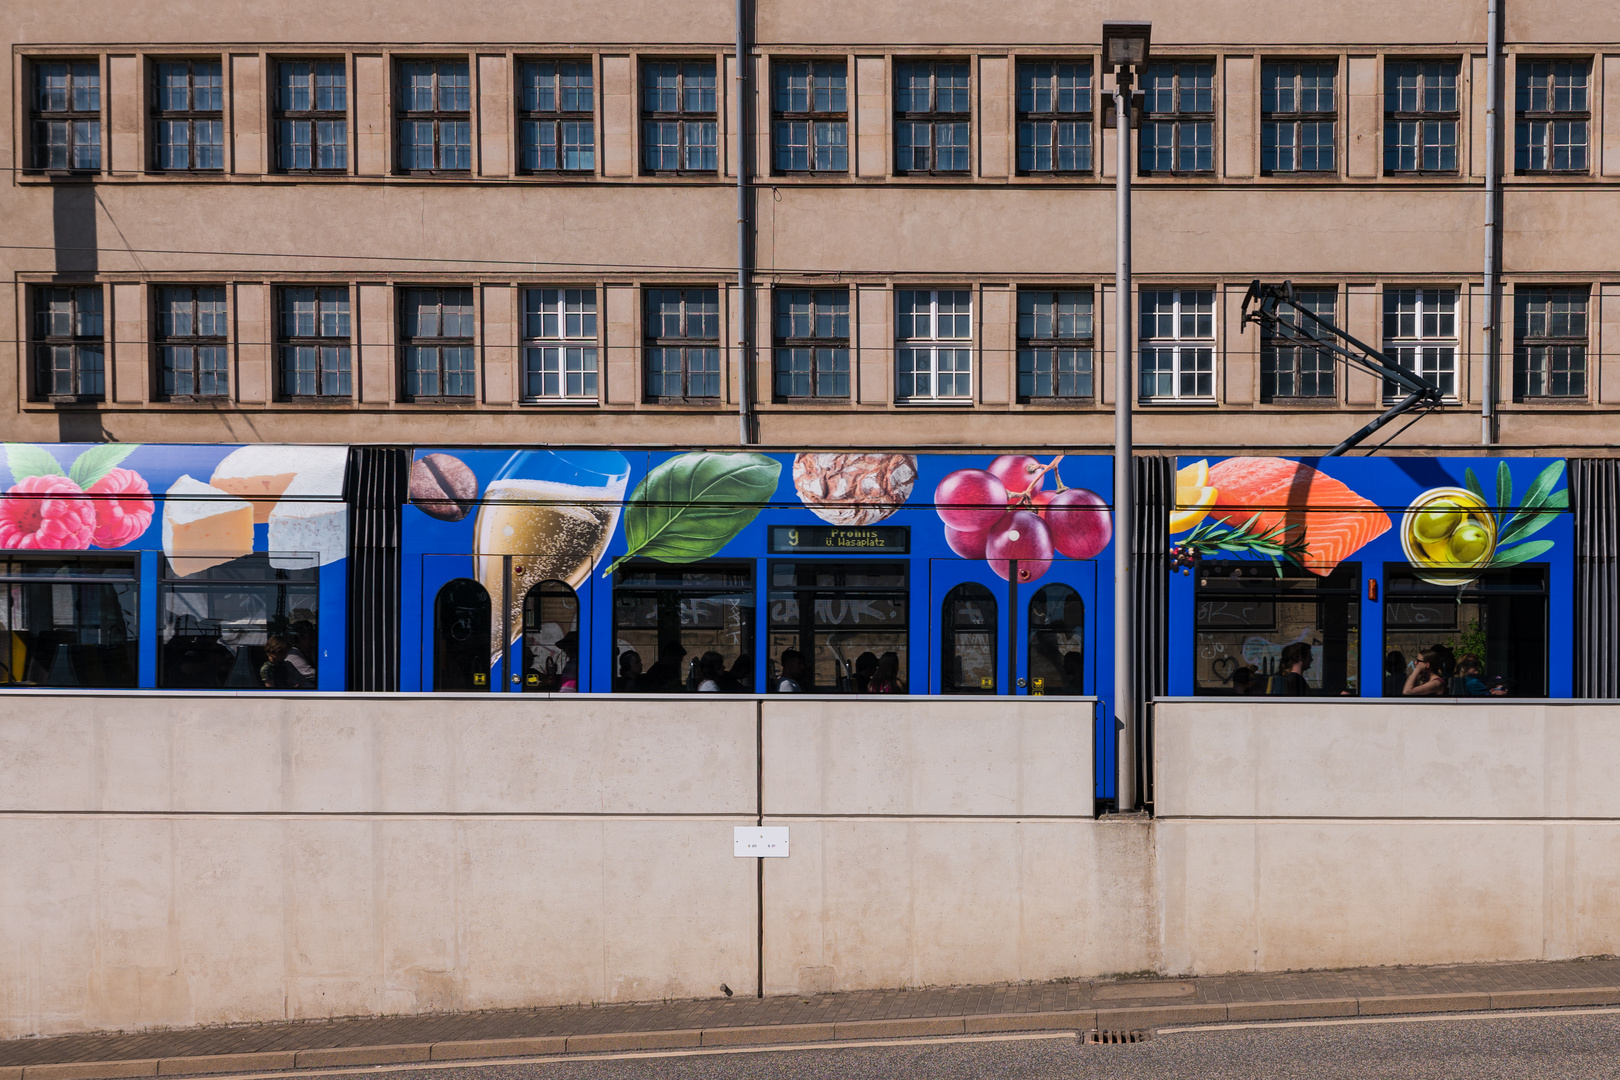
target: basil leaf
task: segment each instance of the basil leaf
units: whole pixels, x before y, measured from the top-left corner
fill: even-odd
[[[7,463],[13,484],[19,483],[25,479],[36,476],[64,476],[61,466],[51,454],[41,447],[25,444],[5,444]]]
[[[1515,517],[1511,523],[1498,539],[1498,548],[1520,541],[1549,524],[1559,516],[1559,511],[1544,511],[1535,513],[1521,513]]]
[[[1497,476],[1497,500],[1495,508],[1499,513],[1505,513],[1512,505],[1513,484],[1510,470],[1506,461],[1501,461],[1499,465]]]
[[[138,444],[120,444],[115,443],[95,446],[82,452],[75,460],[68,475],[73,481],[86,490],[116,467],[136,449]]]
[[[1493,568],[1514,565],[1543,554],[1554,546],[1554,541],[1534,541],[1503,551],[1499,550],[1489,565]]]
[[[781,463],[761,454],[697,452],[679,456],[656,467],[639,484],[624,508],[624,525],[628,548],[603,574],[609,577],[621,562],[641,555],[672,563],[694,562],[714,555],[749,524],[768,503],[776,491]]]
[[[1466,467],[1465,472],[1465,488],[1476,496],[1482,503],[1489,504],[1490,500],[1485,494],[1483,488],[1471,467]]]
[[[1551,464],[1539,474],[1527,492],[1521,504],[1521,512],[1540,508],[1564,472],[1565,464],[1561,459]]]

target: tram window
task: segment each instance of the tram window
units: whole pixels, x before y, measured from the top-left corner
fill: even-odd
[[[1408,671],[1423,651],[1438,645],[1449,651],[1453,664],[1471,655],[1480,662],[1476,685],[1470,686],[1469,675],[1452,669],[1443,673],[1448,682],[1442,694],[1460,696],[1482,693],[1492,696],[1545,697],[1548,668],[1548,574],[1546,565],[1532,564],[1486,572],[1465,586],[1436,586],[1417,577],[1406,564],[1387,564],[1385,570],[1385,696],[1402,696]]]
[[[681,566],[636,562],[616,572],[614,587],[614,689],[623,692],[670,693],[696,692],[704,677],[704,657],[715,654],[709,665],[722,692],[753,693],[754,600],[751,564],[694,564]]]
[[[525,595],[522,612],[523,654],[525,665],[522,688],[526,692],[579,692],[579,603],[574,590],[563,581],[547,580],[533,585]]]
[[[943,603],[941,640],[942,644],[941,689],[944,694],[992,694],[996,693],[997,603],[992,593],[982,585],[967,583],[955,587],[948,592]]]
[[[1358,693],[1360,684],[1359,563],[1342,563],[1325,577],[1289,564],[1277,567],[1268,562],[1206,561],[1198,566],[1195,614],[1195,693],[1202,695],[1265,695],[1270,677],[1280,673],[1282,650],[1298,642],[1311,646],[1311,662],[1303,673],[1311,694],[1337,695]]]
[[[768,689],[776,690],[782,677],[781,658],[787,650],[797,650],[805,660],[806,671],[798,680],[804,693],[872,693],[883,656],[893,653],[891,663],[897,672],[907,671],[908,611],[907,566],[900,562],[814,560],[799,562],[771,562],[768,597]]]
[[[126,557],[32,557],[8,553],[0,559],[0,686],[131,688],[138,684],[137,575],[134,560]]]
[[[316,558],[313,554],[259,553],[241,556],[184,575],[167,557],[163,560],[159,609],[162,622],[158,664],[158,685],[164,689],[263,688],[314,689],[318,657],[318,576]],[[269,665],[266,645],[273,635],[288,647],[285,666]]]
[[[1046,695],[1080,695],[1084,693],[1084,602],[1075,588],[1062,584],[1050,584],[1040,588],[1029,602],[1028,676],[1030,688]]]
[[[480,583],[470,578],[456,578],[441,587],[435,599],[434,612],[434,672],[433,687],[436,692],[477,692],[490,690],[492,604],[488,593]]]

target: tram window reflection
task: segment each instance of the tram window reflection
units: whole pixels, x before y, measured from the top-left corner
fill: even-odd
[[[525,596],[522,609],[523,657],[526,666],[523,676],[523,691],[528,692],[557,692],[570,693],[579,691],[579,602],[573,589],[563,581],[547,580],[533,585]]]
[[[492,604],[489,595],[480,583],[470,578],[456,578],[443,585],[434,600],[434,660],[433,689],[437,692],[486,692],[490,690]]]
[[[1028,676],[1031,689],[1047,695],[1084,695],[1084,603],[1078,592],[1066,584],[1049,584],[1038,589],[1030,601],[1028,611]]]
[[[318,573],[315,555],[258,552],[195,569],[197,557],[180,560],[163,559],[159,609],[162,622],[158,664],[158,686],[165,688],[214,689],[272,688],[314,689],[319,659],[318,634]],[[285,668],[277,668],[266,649],[272,635],[286,645]]]
[[[996,671],[998,606],[994,595],[981,584],[967,583],[951,588],[943,601],[942,624],[941,691],[946,694],[996,694]]]
[[[1266,561],[1208,561],[1199,564],[1196,572],[1195,639],[1195,693],[1202,695],[1265,694],[1271,677],[1280,673],[1283,649],[1300,642],[1311,646],[1311,663],[1303,673],[1310,694],[1340,695],[1360,692],[1359,563],[1342,563],[1326,576],[1286,563],[1279,568]]]
[[[909,597],[905,562],[808,560],[770,563],[768,605],[769,690],[778,691],[783,675],[780,658],[791,649],[805,658],[805,670],[797,680],[805,693],[852,693],[887,692],[879,673],[885,654],[894,653],[892,664],[898,673],[907,670]]]
[[[1413,666],[1427,650],[1438,653],[1438,680],[1424,680],[1436,696],[1495,696],[1542,697],[1548,690],[1548,567],[1541,563],[1488,571],[1464,586],[1433,585],[1418,577],[1405,563],[1386,566],[1384,649],[1388,666],[1385,696],[1403,696]]]
[[[667,693],[697,692],[703,681],[714,683],[721,692],[753,693],[754,598],[752,564],[704,563],[684,565],[633,562],[614,573],[614,690],[622,692]],[[712,652],[716,657],[705,670],[700,661]]]
[[[131,688],[137,685],[138,662],[136,565],[129,557],[25,556],[9,554],[0,559],[0,686]]]

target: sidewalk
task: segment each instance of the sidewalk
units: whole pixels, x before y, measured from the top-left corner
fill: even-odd
[[[0,1041],[0,1080],[77,1080],[318,1068],[661,1048],[781,1043],[1030,1030],[1136,1029],[1189,1023],[1608,1004],[1620,1004],[1620,958],[1569,961],[1232,975],[1181,979],[1137,978],[767,997],[740,997],[626,1005],[580,1006],[373,1018],[304,1021]]]

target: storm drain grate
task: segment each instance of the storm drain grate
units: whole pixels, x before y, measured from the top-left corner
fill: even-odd
[[[1141,1029],[1133,1030],[1105,1030],[1093,1029],[1085,1033],[1085,1044],[1120,1045],[1141,1043],[1151,1040],[1152,1030]]]

